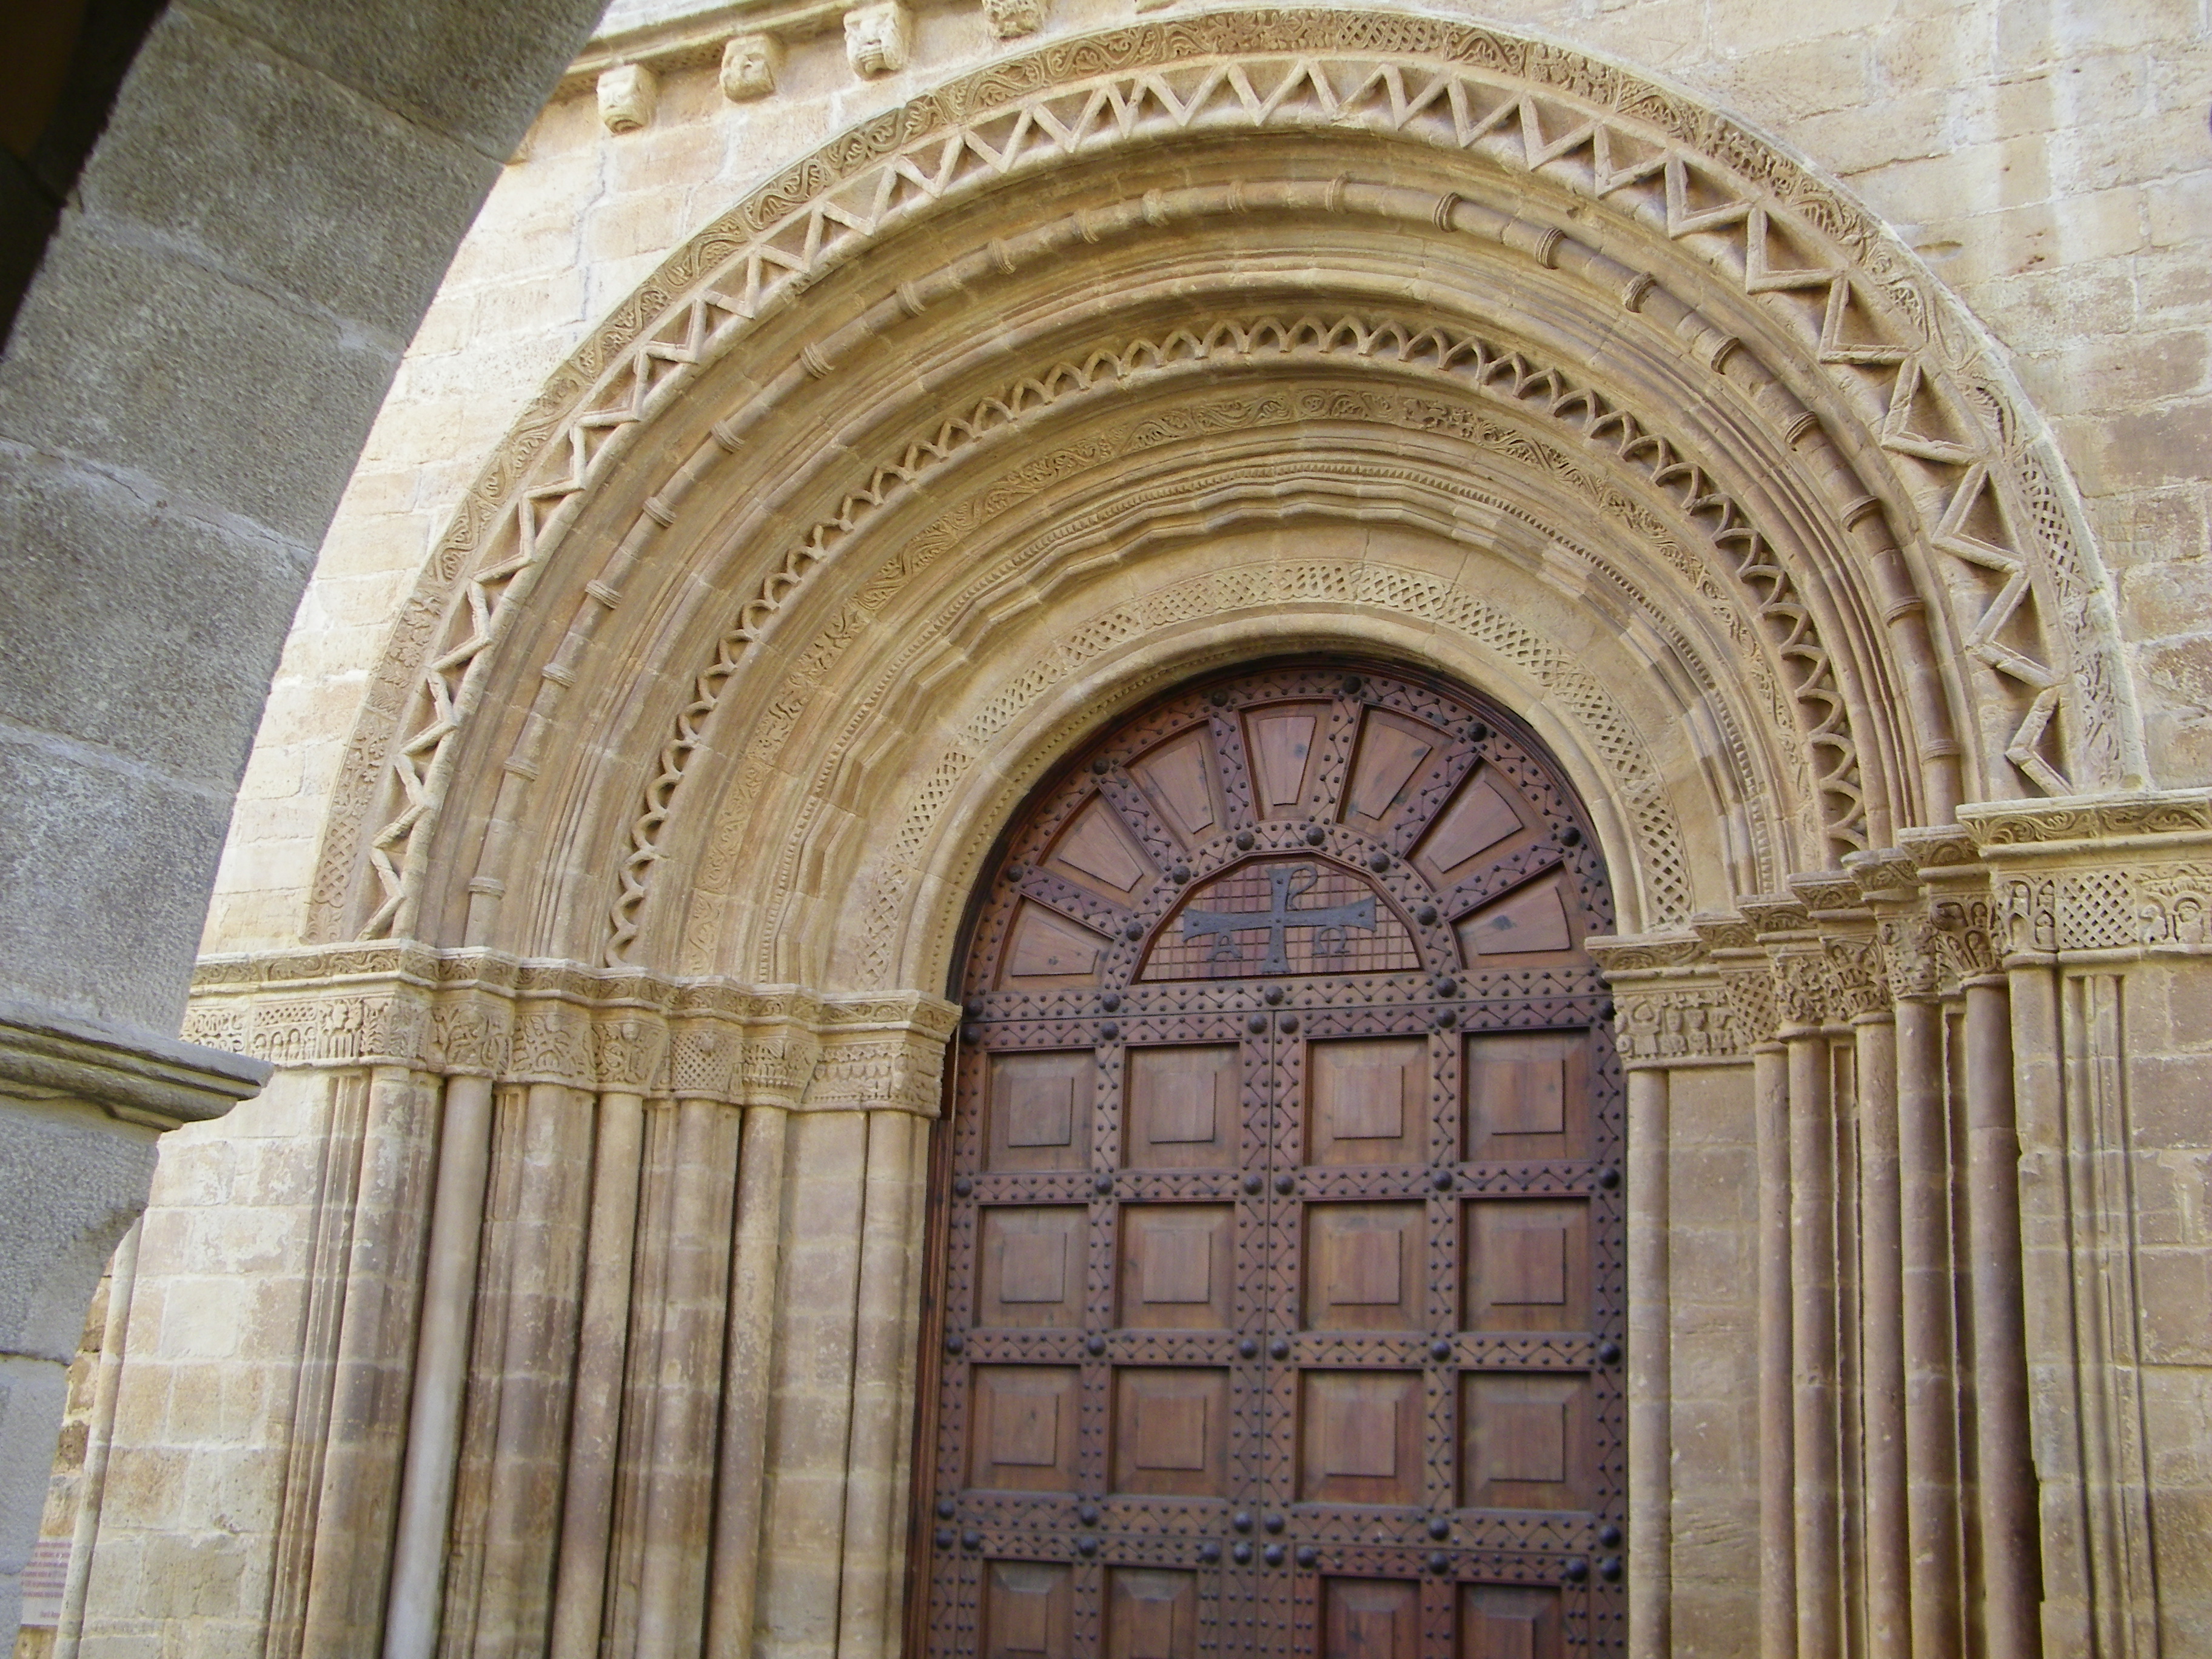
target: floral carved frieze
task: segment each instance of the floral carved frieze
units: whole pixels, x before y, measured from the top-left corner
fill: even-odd
[[[1892,543],[1917,541],[1948,560],[1964,611],[1960,643],[2008,735],[1993,760],[2049,794],[2139,770],[2136,737],[2094,557],[2056,461],[1964,313],[1914,258],[1847,197],[1714,111],[1575,52],[1445,20],[1318,10],[1217,11],[1067,40],[959,79],[847,133],[763,185],[678,252],[556,371],[469,493],[400,619],[348,750],[311,900],[311,934],[407,933],[451,769],[442,759],[471,716],[490,654],[587,497],[634,447],[635,433],[785,299],[909,221],[1027,171],[1090,165],[1110,151],[1201,131],[1345,130],[1479,158],[1471,182],[1506,168],[1603,204],[1607,216],[1707,263],[1729,295],[1772,324],[1731,331],[1705,325],[1650,273],[1619,267],[1620,305],[1665,320],[1717,375],[1788,341],[1792,365],[1758,374],[1781,386],[1802,367],[1863,416],[1839,456],[1885,471],[1844,515],[1854,527],[1897,514]],[[1614,262],[1555,227],[1512,231],[1532,262],[1593,282]],[[925,311],[1012,256],[999,243],[939,283],[885,284]],[[1436,204],[1440,228],[1487,228],[1495,210],[1455,198]],[[681,502],[663,487],[639,513],[640,546],[669,522]],[[1025,240],[1022,258],[1049,258],[1096,225]],[[832,377],[859,335],[811,353],[808,372]],[[1810,410],[1790,441],[1828,442]],[[601,584],[618,594],[626,565]]]
[[[203,963],[184,1026],[186,1036],[290,1067],[400,1066],[420,1072],[668,1097],[696,1097],[797,1109],[895,1109],[935,1115],[943,1052],[957,1017],[952,1005],[921,994],[850,996],[714,981],[666,981],[469,951],[441,957],[410,945],[377,965],[338,961],[346,952],[307,951]]]

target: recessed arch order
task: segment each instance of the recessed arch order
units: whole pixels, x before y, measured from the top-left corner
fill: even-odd
[[[1226,9],[1064,41],[975,73],[868,122],[763,185],[682,247],[556,374],[472,489],[401,617],[347,752],[307,908],[312,941],[397,934],[603,964],[863,989],[942,984],[966,881],[1014,802],[1095,723],[1180,676],[1297,641],[1437,664],[1512,702],[1577,775],[1620,877],[1623,929],[1670,926],[1983,799],[2142,784],[2142,747],[2100,566],[2054,449],[1971,318],[1864,210],[1777,145],[1684,96],[1581,54],[1485,27],[1348,11]]]

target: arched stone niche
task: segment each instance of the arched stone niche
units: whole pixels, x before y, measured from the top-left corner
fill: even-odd
[[[940,996],[982,855],[1034,783],[1105,720],[1193,674],[1295,647],[1429,666],[1503,702],[1553,749],[1588,804],[1616,882],[1623,937],[1601,944],[1630,1074],[1632,1648],[1841,1653],[1846,1638],[2027,1652],[2041,1603],[2089,1607],[2100,1538],[2066,1483],[2069,1333],[2021,1280],[2073,1267],[2022,1249],[2015,1133],[2069,1158],[2042,1049],[2014,1064],[2014,1001],[2060,1036],[2055,957],[2130,908],[2133,891],[1999,901],[1990,872],[2100,848],[2163,871],[2209,826],[2202,801],[2143,795],[2138,732],[2096,556],[2049,443],[1968,316],[1850,198],[1755,133],[1623,70],[1487,28],[1320,9],[1205,13],[1048,46],[919,98],[787,171],[680,250],[551,380],[434,550],[362,705],[297,951],[204,964],[195,1034],[280,1060],[314,1131],[380,1181],[333,1209],[379,1241],[377,1312],[345,1324],[349,1270],[310,1277],[302,1435],[349,1474],[334,1498],[302,1463],[272,1495],[271,1559],[313,1564],[270,1620],[318,1653],[380,1632],[393,1659],[466,1639],[567,1655],[607,1639],[801,1653],[889,1652],[900,1629],[925,1171],[953,1008]],[[328,1416],[345,1377],[407,1402],[408,1429]],[[1744,1265],[1717,1291],[1675,1263],[1715,1237]],[[1969,1250],[1929,1192],[1971,1190]],[[337,1572],[363,1540],[389,1579]],[[2058,1379],[2032,1422],[2029,1364]],[[523,1446],[501,1423],[562,1422]],[[1726,1420],[1701,1449],[1676,1422]]]

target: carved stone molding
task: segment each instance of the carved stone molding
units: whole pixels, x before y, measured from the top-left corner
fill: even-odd
[[[274,1068],[262,1060],[189,1041],[165,1040],[12,1000],[0,1000],[0,1097],[25,1102],[76,1101],[89,1104],[120,1121],[161,1131],[219,1117],[233,1105],[258,1093]]]
[[[384,945],[206,959],[198,969],[185,1029],[193,1040],[226,1044],[256,1058],[241,1066],[342,1067],[392,1066],[433,1074],[460,1075],[808,1110],[894,1109],[935,1116],[942,1053],[957,1019],[953,1005],[924,994],[829,994],[796,987],[750,987],[724,980],[668,980],[477,951],[436,951],[407,940]]]

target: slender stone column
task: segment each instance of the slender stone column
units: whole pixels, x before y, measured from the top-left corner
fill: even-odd
[[[708,1600],[707,1653],[714,1659],[751,1659],[756,1613],[769,1402],[775,1362],[775,1318],[780,1261],[788,1112],[778,1106],[757,1105],[747,1109],[744,1126],[723,1364],[723,1414]]]
[[[438,1636],[447,1534],[458,1459],[493,1121],[493,1082],[488,1076],[452,1078],[446,1087],[422,1316],[383,1649],[385,1659],[431,1659]]]
[[[737,1112],[712,1100],[686,1099],[678,1104],[667,1271],[659,1331],[649,1491],[647,1501],[635,1652],[641,1659],[674,1659],[697,1654],[704,1616],[706,1558],[702,1547],[709,1527],[726,1291],[738,1145]]]
[[[1897,1042],[1893,1016],[1886,1010],[1854,1019],[1858,1092],[1862,1387],[1868,1650],[1874,1654],[1905,1652],[1910,1629],[1910,1559],[1906,1513],[1907,1481],[1898,1145]]]
[[[1797,1650],[1800,1659],[1833,1659],[1841,1653],[1839,1456],[1838,1447],[1834,1133],[1828,1037],[1819,1030],[1785,1029],[1790,1113],[1790,1253],[1792,1282],[1793,1442],[1797,1607]]]
[[[1912,1638],[1915,1659],[1946,1659],[1959,1653],[1961,1564],[1958,1553],[1958,1399],[1954,1382],[1949,1157],[1942,1005],[1931,999],[1912,995],[1897,1004],[1899,1133],[1909,1532],[1912,1564]]]
[[[888,1571],[905,1518],[890,1507],[900,1450],[912,1427],[897,1415],[905,1344],[905,1308],[914,1298],[910,1216],[920,1202],[913,1152],[927,1125],[907,1112],[881,1111],[870,1114],[862,1248],[854,1368],[854,1413],[848,1482],[837,1650],[840,1659],[874,1659],[891,1649],[896,1622]]]
[[[2039,1612],[2041,1583],[2037,1516],[2039,1492],[2032,1462],[2025,1338],[2019,1181],[2020,1142],[2014,1118],[2011,1000],[2006,978],[1994,975],[1968,983],[1966,1022],[1967,1154],[1978,1463],[1985,1650],[1991,1659],[2024,1659],[2042,1650]]]
[[[428,1231],[437,1081],[405,1067],[380,1065],[371,1073],[334,1364],[328,1440],[323,1457],[303,1613],[301,1652],[314,1659],[350,1659],[377,1648],[384,1608],[415,1352],[423,1253]]]
[[[608,1091],[599,1097],[569,1455],[550,1650],[553,1659],[594,1659],[598,1653],[616,1474],[643,1124],[643,1097],[634,1092]]]
[[[53,1650],[54,1659],[77,1659],[110,1457],[143,1224],[135,1222],[117,1249],[112,1265],[108,1304],[103,1328],[94,1395],[68,1573]]]
[[[1665,1070],[1640,1066],[1627,1072],[1627,1162],[1629,1316],[1629,1650],[1634,1659],[1666,1659],[1671,1650],[1672,1322],[1669,1287],[1668,1190],[1669,1079]]]
[[[1793,1382],[1789,1070],[1787,1052],[1779,1042],[1763,1042],[1753,1051],[1758,1194],[1760,1535],[1760,1653],[1763,1659],[1793,1659],[1797,1651]]]

